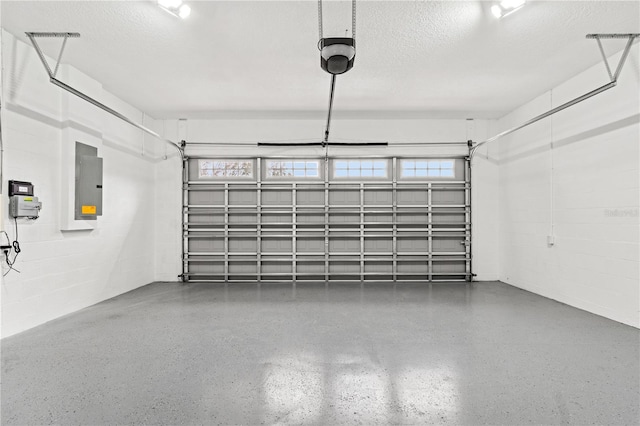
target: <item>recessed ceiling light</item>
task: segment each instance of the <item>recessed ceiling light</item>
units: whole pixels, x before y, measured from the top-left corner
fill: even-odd
[[[526,1],[527,0],[504,0],[499,3],[492,6],[491,11],[496,18],[502,18],[509,15],[523,7]]]
[[[157,0],[157,4],[164,10],[173,15],[180,18],[185,19],[189,16],[191,12],[191,7],[183,3],[183,0]]]

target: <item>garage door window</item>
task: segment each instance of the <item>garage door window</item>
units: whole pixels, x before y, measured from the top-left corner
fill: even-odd
[[[245,177],[249,178],[253,177],[253,161],[249,160],[199,160],[198,164],[199,174],[199,178],[218,178],[241,177]]]
[[[455,173],[454,160],[450,160],[402,160],[401,165],[401,178],[416,178],[439,177],[443,177],[450,178],[455,177]]]
[[[388,162],[384,160],[336,160],[334,164],[334,177],[339,178],[348,178],[373,177],[384,178],[388,176]]]
[[[290,160],[284,161],[268,160],[266,164],[266,177],[269,178],[287,177],[310,178],[320,178],[319,167],[319,161],[301,160],[294,161]]]

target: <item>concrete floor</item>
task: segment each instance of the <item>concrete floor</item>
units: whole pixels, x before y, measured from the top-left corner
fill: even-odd
[[[275,423],[362,424],[640,424],[640,331],[500,283],[430,285],[300,285],[296,288],[276,285],[185,285],[173,283],[155,283],[2,341],[2,424],[271,424]]]

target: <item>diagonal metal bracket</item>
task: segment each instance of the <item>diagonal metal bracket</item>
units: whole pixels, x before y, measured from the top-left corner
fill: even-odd
[[[46,70],[50,78],[55,78],[56,75],[59,68],[60,63],[68,38],[79,38],[81,33],[73,32],[26,32],[27,37],[29,38]],[[44,55],[39,47],[35,38],[63,38],[62,45],[57,60],[53,73]]]
[[[472,159],[477,149],[481,146],[494,141],[563,110],[616,86],[619,76],[629,54],[633,43],[640,38],[640,33],[628,33],[624,34],[587,34],[586,39],[596,39],[610,79],[608,83],[539,115],[519,125],[504,131],[484,141],[477,143],[470,148],[470,158]],[[626,39],[627,43],[614,73],[613,74],[601,43],[601,39]]]
[[[78,90],[57,79],[56,76],[66,44],[68,38],[78,38],[81,34],[74,32],[27,32],[25,33],[30,40],[48,75],[51,83],[88,102],[114,116],[174,147],[184,159],[184,151],[179,145],[172,141],[164,138],[154,131],[132,120],[120,113]],[[63,38],[62,46],[58,56],[54,70],[52,71],[39,45],[35,38]]]
[[[640,34],[632,33],[627,34],[587,34],[586,39],[596,39],[602,58],[611,81],[617,81],[618,78],[630,51],[631,46],[636,39],[640,37]],[[614,73],[611,72],[611,68],[603,48],[601,40],[603,39],[627,39],[627,43]]]

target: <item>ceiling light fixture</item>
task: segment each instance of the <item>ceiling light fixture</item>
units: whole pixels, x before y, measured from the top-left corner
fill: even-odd
[[[191,12],[191,8],[181,0],[157,0],[157,3],[161,8],[174,16],[179,17],[185,19],[189,16]]]
[[[504,0],[499,3],[492,6],[491,10],[493,14],[496,18],[501,18],[505,17],[522,8],[525,4],[527,0]]]

